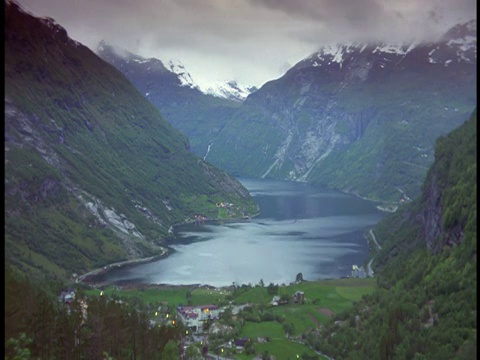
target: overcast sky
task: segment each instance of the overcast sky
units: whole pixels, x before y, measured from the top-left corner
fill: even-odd
[[[398,42],[407,39],[430,39],[445,31],[454,24],[476,18],[476,0],[17,0],[24,9],[39,17],[50,16],[67,30],[69,36],[94,50],[101,39],[111,44],[145,57],[154,57],[166,62],[171,59],[178,59],[184,64],[196,83],[203,87],[219,80],[236,80],[247,85],[260,86],[268,81],[282,76],[286,70],[324,45],[346,42],[380,40]]]

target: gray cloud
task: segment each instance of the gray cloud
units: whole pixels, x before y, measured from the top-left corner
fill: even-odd
[[[324,45],[340,42],[365,41],[401,41],[405,39],[430,39],[442,33],[455,23],[476,17],[476,0],[471,0],[70,0],[18,0],[26,9],[38,16],[50,16],[66,29],[71,37],[94,49],[101,39],[146,57],[156,57],[162,60],[180,59],[200,85],[219,79],[229,80],[233,79],[253,85],[259,86],[267,81],[280,76],[285,72],[285,64],[294,64]]]

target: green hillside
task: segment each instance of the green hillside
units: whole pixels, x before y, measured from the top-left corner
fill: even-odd
[[[476,359],[477,336],[476,331],[477,283],[476,180],[476,150],[477,120],[475,111],[469,121],[435,143],[435,161],[429,172],[420,197],[383,220],[374,230],[381,243],[382,249],[375,257],[378,288],[372,295],[367,295],[340,319],[336,318],[320,331],[309,333],[310,343],[337,359]]]
[[[163,244],[173,224],[193,219],[196,214],[207,218],[238,217],[255,213],[257,208],[244,187],[236,180],[190,153],[188,139],[164,120],[156,108],[147,101],[119,71],[99,58],[89,49],[69,38],[65,30],[51,19],[39,19],[23,11],[12,1],[6,4],[5,69],[5,260],[25,271],[64,278],[115,261],[160,254],[165,251]],[[222,201],[235,204],[229,212],[216,206]]]

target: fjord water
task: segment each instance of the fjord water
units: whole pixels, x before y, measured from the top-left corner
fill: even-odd
[[[353,264],[362,265],[370,252],[364,234],[384,216],[372,202],[324,188],[317,188],[304,183],[261,179],[239,179],[250,192],[260,208],[260,215],[248,221],[183,225],[175,229],[176,238],[169,245],[177,251],[168,257],[157,261],[113,270],[101,277],[101,283],[120,284],[132,283],[155,284],[205,284],[220,287],[235,284],[256,284],[262,279],[264,283],[287,284],[295,280],[297,274],[301,272],[306,280],[338,278],[350,275]]]

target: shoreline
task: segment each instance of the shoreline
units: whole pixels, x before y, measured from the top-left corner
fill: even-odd
[[[99,276],[106,274],[113,269],[127,266],[156,261],[169,256],[176,251],[166,244],[161,254],[151,256],[144,258],[136,258],[108,264],[102,267],[93,270],[79,276],[75,279],[75,283],[83,283],[92,286],[102,286],[102,282],[95,282],[94,279]],[[231,223],[248,221],[253,218],[259,216],[260,212],[259,210],[257,213],[251,216],[242,218],[211,219],[204,219],[200,221],[196,220],[186,221],[172,225],[169,230],[169,233],[173,233],[173,229],[179,226],[193,224],[216,223],[221,223],[226,222]],[[206,286],[210,287],[210,285],[193,284],[189,285],[178,285],[160,284],[158,285],[173,286]],[[137,287],[143,285],[138,283]]]
[[[86,283],[93,286],[97,284],[89,284],[92,278],[108,273],[111,270],[115,268],[125,267],[125,266],[155,261],[168,256],[170,248],[166,248],[168,249],[161,254],[152,256],[145,258],[137,258],[123,261],[109,264],[99,268],[93,270],[77,277],[75,281],[77,283]]]
[[[156,289],[164,290],[167,289],[199,289],[203,288],[215,291],[230,291],[234,289],[235,285],[224,285],[218,286],[198,283],[184,284],[178,284],[158,283],[160,284],[142,283],[133,281],[123,284],[107,284],[101,283],[90,286],[104,290],[106,287],[113,287],[118,289],[116,290],[126,291],[133,290]],[[339,277],[333,277],[308,280],[304,279],[301,283],[308,283],[334,281],[351,281],[349,280],[361,281],[374,279],[374,277],[359,278],[355,278],[347,276],[343,276]],[[295,282],[289,282],[291,283],[279,284],[274,284],[280,286],[294,286],[299,284]],[[252,286],[250,287],[254,288],[260,285],[257,284],[244,284],[235,286],[240,288],[244,285]]]

